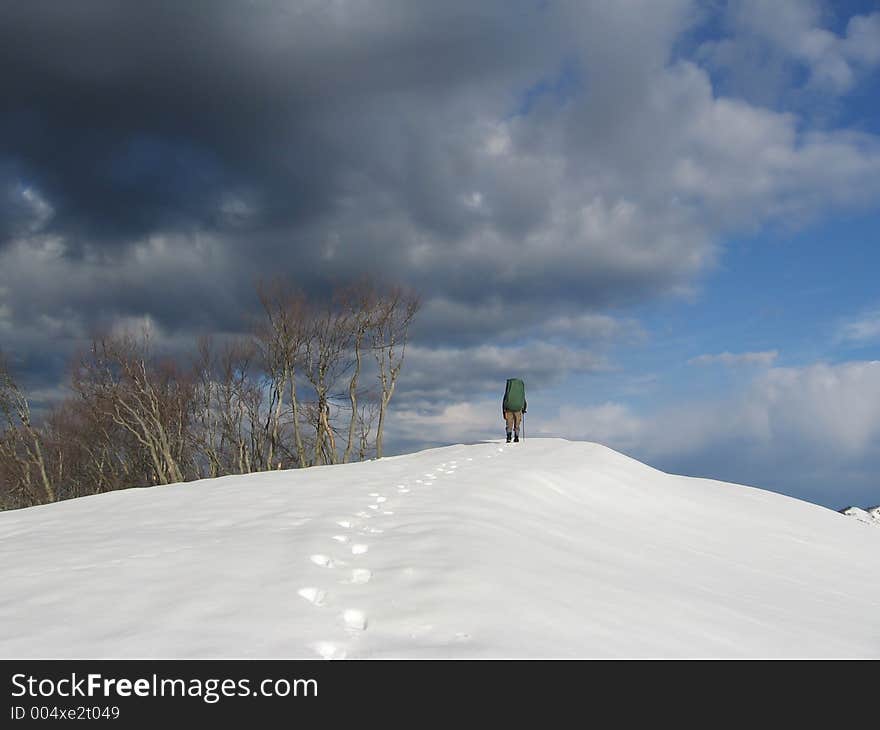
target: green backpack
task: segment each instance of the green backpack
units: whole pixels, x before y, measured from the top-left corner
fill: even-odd
[[[526,402],[524,382],[520,379],[512,378],[507,380],[503,404],[503,409],[507,411],[511,411],[515,412],[524,410]]]

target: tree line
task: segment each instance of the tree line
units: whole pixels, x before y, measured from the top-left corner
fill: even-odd
[[[410,326],[420,306],[419,297],[406,289],[362,282],[339,289],[326,301],[312,298],[278,281],[256,287],[261,307],[247,334],[219,342],[203,336],[190,353],[174,356],[159,353],[148,330],[95,335],[89,348],[72,359],[69,381],[71,393],[36,422],[27,396],[0,358],[0,509],[13,509],[135,486],[152,486],[225,475],[343,463],[382,456],[384,431],[389,407],[400,377]]]

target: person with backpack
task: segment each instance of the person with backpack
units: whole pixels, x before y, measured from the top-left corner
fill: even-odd
[[[512,432],[514,442],[519,442],[519,437],[523,414],[526,413],[527,406],[524,383],[521,379],[512,378],[507,380],[505,392],[502,404],[502,412],[506,427],[506,437],[507,443],[511,442]]]

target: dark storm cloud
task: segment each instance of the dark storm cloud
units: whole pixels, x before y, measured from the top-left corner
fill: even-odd
[[[444,91],[529,62],[524,26],[488,21],[490,13],[458,3],[417,8],[411,3],[346,8],[329,3],[248,2],[126,3],[85,1],[60,6],[52,2],[9,2],[0,7],[0,72],[5,108],[0,134],[0,157],[50,201],[56,213],[46,230],[112,245],[149,232],[199,229],[222,230],[229,225],[223,213],[225,199],[243,194],[253,201],[249,227],[266,229],[293,222],[300,226],[332,208],[359,160],[358,147],[371,145],[370,127],[378,121],[374,109],[382,95],[412,94],[441,103]],[[451,230],[441,211],[431,210],[431,190],[412,189],[415,213],[439,230]],[[429,158],[412,164],[433,164]]]
[[[620,261],[605,249],[586,259],[574,250],[559,251],[553,216],[565,212],[564,133],[550,111],[546,126],[539,116],[543,105],[561,100],[540,91],[571,71],[570,51],[580,40],[564,26],[586,19],[551,11],[542,3],[493,3],[159,2],[140,4],[86,1],[63,6],[45,2],[11,2],[0,8],[0,72],[8,111],[0,122],[0,162],[4,175],[2,243],[9,245],[26,233],[59,237],[65,259],[79,262],[99,281],[107,276],[107,256],[116,256],[124,291],[112,285],[74,305],[82,307],[115,297],[121,312],[140,307],[169,322],[188,323],[190,314],[170,315],[188,296],[199,311],[213,310],[188,261],[199,252],[192,236],[215,236],[213,279],[218,292],[242,292],[261,271],[282,271],[315,288],[368,271],[480,306],[496,295],[596,307],[615,300],[647,296],[695,269],[670,260]],[[164,297],[150,300],[131,269],[146,267],[129,253],[151,236],[167,236],[183,262],[179,276],[167,266]],[[517,128],[499,133],[514,154],[487,154],[495,125],[507,120]],[[536,115],[536,124],[516,122],[524,107]],[[575,228],[562,234],[576,243],[583,233]],[[617,236],[613,226],[597,235]]]
[[[562,373],[585,373],[601,371],[608,366],[600,357],[585,351],[573,350],[562,345],[536,344],[531,346],[517,346],[499,347],[487,345],[464,349],[450,348],[426,348],[412,347],[408,353],[408,388],[428,394],[435,387],[438,377],[445,382],[450,394],[456,391],[476,395],[490,391],[506,379],[508,373],[512,367],[531,383],[539,387],[554,384],[560,379]]]
[[[261,277],[282,275],[317,295],[366,272],[419,290],[426,302],[413,333],[421,347],[468,348],[507,346],[522,338],[556,347],[567,336],[570,352],[556,358],[561,367],[584,373],[603,358],[603,345],[626,330],[592,331],[591,319],[607,309],[683,291],[714,259],[713,237],[725,227],[866,196],[880,187],[880,152],[866,139],[828,134],[799,141],[793,118],[716,98],[708,75],[693,63],[672,61],[674,42],[692,24],[693,4],[685,0],[602,3],[489,2],[335,1],[49,2],[24,0],[0,4],[0,78],[5,106],[0,121],[0,349],[19,352],[33,372],[53,369],[52,363],[97,327],[149,318],[170,342],[181,343],[204,331],[235,332],[255,307],[253,284]],[[474,351],[473,383],[498,377],[497,367]]]
[[[60,371],[61,356],[49,356],[113,318],[149,314],[165,331],[191,332],[242,328],[242,311],[253,303],[253,283],[267,272],[286,273],[313,291],[359,274],[366,257],[376,269],[395,259],[387,231],[374,231],[372,247],[332,260],[326,256],[326,221],[352,198],[373,190],[406,190],[390,205],[410,208],[415,222],[447,238],[461,232],[465,222],[449,214],[448,195],[433,195],[424,171],[447,161],[441,150],[421,144],[418,125],[447,94],[500,73],[514,76],[534,60],[525,39],[526,27],[465,3],[417,8],[409,3],[346,8],[325,3],[247,2],[84,3],[12,2],[0,5],[0,82],[4,91],[4,113],[0,119],[0,250],[6,247],[2,278],[7,324],[0,347],[20,353],[26,372]],[[359,227],[378,213],[372,202],[358,206],[349,225]]]

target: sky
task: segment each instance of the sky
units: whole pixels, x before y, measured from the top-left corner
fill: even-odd
[[[500,404],[506,377],[522,377],[527,387],[526,434],[596,440],[664,470],[752,484],[834,508],[880,504],[880,305],[875,273],[880,263],[880,6],[877,2],[624,0],[619,2],[264,0],[127,3],[93,0],[68,3],[11,0],[0,5],[0,70],[5,108],[0,120],[0,346],[38,404],[64,395],[65,363],[97,327],[149,325],[165,346],[184,349],[200,334],[240,332],[244,313],[255,311],[254,281],[278,273],[314,294],[366,273],[415,288],[423,296],[385,438],[395,452],[504,435]]]

